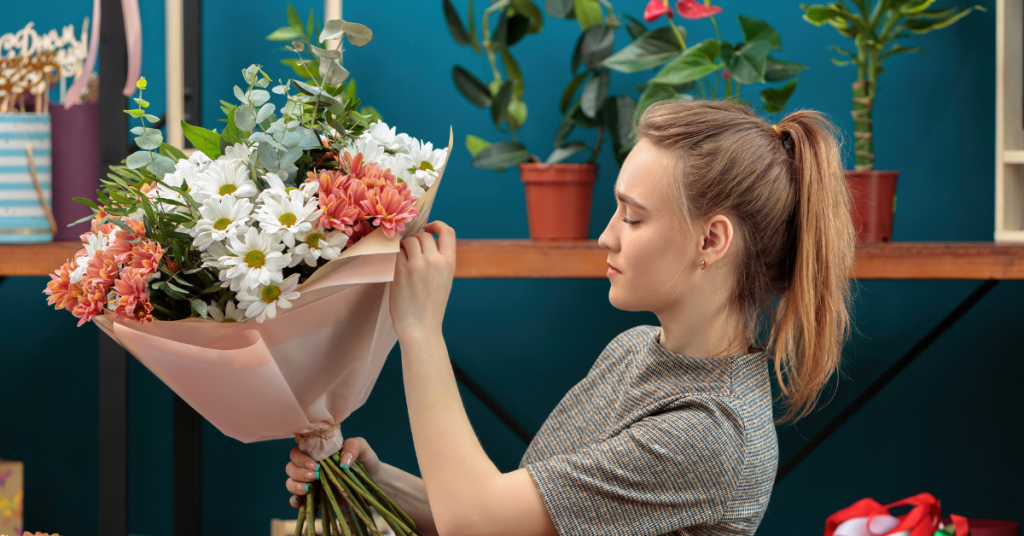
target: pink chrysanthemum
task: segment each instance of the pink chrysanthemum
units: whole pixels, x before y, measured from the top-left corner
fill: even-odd
[[[335,229],[344,230],[353,225],[365,216],[358,206],[352,204],[348,197],[340,193],[337,195],[332,195],[319,198],[319,206],[321,210],[320,225],[326,229]]]
[[[351,227],[345,229],[345,231],[349,237],[346,247],[350,247],[360,240],[362,238],[374,231],[374,227],[367,221],[361,221]]]
[[[128,243],[139,237],[145,238],[146,232],[144,224],[134,219],[128,218],[124,223],[134,232],[130,233],[119,227],[107,250],[112,253],[119,264],[130,262],[130,258],[133,250],[138,243],[134,244]]]
[[[121,278],[115,282],[115,290],[120,297],[114,312],[116,320],[143,323],[152,321],[152,314],[153,307],[146,292],[146,281],[135,271],[126,271]]]
[[[83,287],[87,287],[91,285],[101,286],[105,292],[119,276],[118,264],[113,254],[108,250],[97,251],[89,260],[87,269],[81,283]]]
[[[397,188],[386,186],[382,188],[367,191],[367,199],[360,204],[369,218],[373,220],[372,225],[384,229],[384,233],[389,237],[393,237],[396,231],[401,231],[405,229],[404,223],[408,222],[418,216],[419,212],[415,209],[411,200],[406,199]]]
[[[87,322],[91,321],[93,317],[102,313],[107,303],[107,289],[101,285],[83,285],[81,294],[76,305],[72,310],[72,314],[81,320],[76,324],[80,327]]]
[[[306,182],[315,182],[319,185],[318,193],[318,197],[322,198],[339,195],[347,178],[347,176],[335,170],[321,170],[318,175],[312,171],[308,172]]]
[[[78,284],[70,283],[70,275],[74,268],[68,263],[66,263],[49,276],[53,279],[47,283],[47,287],[43,292],[49,296],[47,299],[48,304],[53,305],[56,310],[63,309],[71,311],[78,305],[78,298],[82,293],[82,287]]]
[[[157,272],[164,253],[162,247],[156,242],[149,240],[143,240],[133,246],[129,256],[130,262],[124,266],[124,270],[137,275],[145,281],[153,274]]]

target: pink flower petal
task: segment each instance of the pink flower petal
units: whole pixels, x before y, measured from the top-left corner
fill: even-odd
[[[687,19],[696,19],[707,18],[722,12],[722,8],[718,6],[708,6],[695,0],[679,0],[676,5],[676,9],[680,16]]]
[[[665,0],[650,0],[645,9],[643,17],[647,22],[652,22],[664,15],[667,15],[670,19],[673,14],[670,7],[667,6]]]

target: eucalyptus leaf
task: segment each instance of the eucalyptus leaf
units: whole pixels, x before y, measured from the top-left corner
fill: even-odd
[[[256,121],[252,111],[249,107],[244,106],[234,110],[234,121],[236,126],[242,131],[250,131],[254,129],[256,125]]]
[[[270,94],[268,91],[261,89],[254,89],[250,91],[250,92],[248,97],[249,101],[253,106],[258,108],[270,100]]]
[[[288,150],[280,155],[280,164],[283,166],[293,164],[298,158],[302,156],[302,149],[298,147],[295,147]]]
[[[258,160],[268,171],[276,173],[280,169],[280,165],[277,152],[270,144],[264,143],[259,143],[257,150]]]
[[[259,73],[259,69],[260,69],[258,65],[253,64],[248,67],[242,71],[244,80],[250,85],[254,84]]]
[[[306,94],[311,96],[315,96],[323,93],[320,88],[307,83],[292,79],[291,82],[301,91]]]
[[[242,89],[236,85],[234,88],[234,96],[243,104],[248,104],[249,101]]]
[[[340,50],[328,50],[318,47],[312,44],[310,47],[311,52],[318,58],[332,60],[341,58],[341,54]]]
[[[360,47],[364,46],[370,42],[373,37],[373,33],[367,26],[357,23],[342,21],[341,28],[349,42],[355,46]]]
[[[146,151],[137,151],[128,156],[125,162],[126,166],[130,169],[139,169],[153,162],[154,158],[153,153]]]
[[[159,149],[163,141],[163,137],[159,130],[154,133],[135,137],[135,144],[141,149],[149,151]]]
[[[166,156],[160,155],[155,158],[155,160],[146,167],[147,170],[160,178],[169,173],[173,173],[176,169],[175,162]]]
[[[333,86],[337,86],[343,83],[348,78],[350,73],[335,60],[331,60],[320,64],[322,65],[327,64],[326,72],[321,75],[325,84]],[[324,71],[323,66],[320,71]]]
[[[261,123],[272,115],[276,109],[276,106],[272,103],[267,103],[260,108],[257,114],[255,119],[256,123]]]
[[[337,19],[335,20],[330,20],[325,22],[323,29],[319,37],[319,42],[338,39],[345,33],[342,29],[343,20]]]

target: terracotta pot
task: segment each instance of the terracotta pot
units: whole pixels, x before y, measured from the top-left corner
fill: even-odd
[[[899,171],[845,171],[850,188],[852,199],[852,211],[853,221],[858,233],[858,241],[864,243],[890,242],[892,238],[893,221],[896,204],[896,187]]]
[[[556,164],[524,163],[519,165],[521,180],[524,182],[530,235],[532,239],[548,240],[561,239],[586,239],[588,234],[594,183],[597,178],[597,165],[564,163]]]

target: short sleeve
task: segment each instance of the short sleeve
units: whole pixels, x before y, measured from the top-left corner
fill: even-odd
[[[721,398],[700,395],[689,397],[670,411],[646,417],[614,436],[571,454],[560,455],[526,465],[558,532],[561,536],[604,534],[660,534],[716,522],[721,518],[740,477],[744,460],[744,426],[740,414]]]

